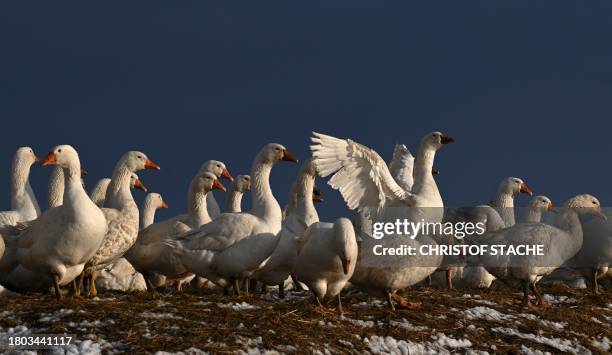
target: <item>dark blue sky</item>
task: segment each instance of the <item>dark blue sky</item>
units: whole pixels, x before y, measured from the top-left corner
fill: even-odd
[[[3,135],[0,151],[1,210],[8,208],[8,173],[12,154],[19,145],[30,145],[41,156],[58,143],[74,144],[90,174],[86,179],[90,188],[99,177],[110,176],[114,164],[125,150],[141,149],[162,166],[162,171],[141,173],[145,185],[163,194],[172,208],[163,217],[183,211],[187,184],[201,163],[208,159],[224,160],[234,175],[248,172],[252,158],[265,142],[281,142],[302,159],[308,155],[309,132],[314,130],[360,141],[389,159],[395,142],[405,143],[414,151],[423,135],[431,130],[443,130],[458,141],[439,152],[436,165],[442,172],[437,179],[447,205],[466,205],[488,201],[502,177],[512,175],[524,178],[536,193],[545,193],[557,203],[577,193],[590,192],[609,205],[612,170],[609,145],[612,113],[612,4],[608,1],[430,1],[418,3],[405,1],[324,1],[318,2],[256,1],[214,2],[210,1],[48,2],[16,1],[0,3],[0,113]],[[298,169],[289,163],[273,169],[273,188],[282,205],[286,200],[287,189]],[[326,204],[318,206],[323,219],[329,220],[345,212],[339,194],[326,188]],[[31,174],[40,203],[46,202],[46,182],[50,169],[35,166]],[[134,192],[139,202],[143,194]]]

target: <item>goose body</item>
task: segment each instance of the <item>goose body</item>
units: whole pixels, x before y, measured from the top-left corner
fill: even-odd
[[[317,133],[313,134],[311,149],[313,153],[314,162],[321,176],[331,176],[329,183],[333,188],[339,190],[349,208],[362,211],[367,209],[373,211],[368,219],[386,222],[398,219],[407,219],[411,221],[440,222],[443,216],[443,202],[432,174],[433,164],[436,151],[446,144],[452,142],[452,138],[438,132],[434,132],[423,137],[414,167],[414,183],[411,191],[406,191],[396,182],[382,158],[373,150],[348,139],[341,139]],[[435,271],[442,261],[442,257],[438,255],[420,255],[412,257],[390,256],[383,258],[374,254],[373,249],[377,244],[387,248],[406,246],[418,248],[422,245],[437,245],[430,236],[423,235],[413,239],[405,235],[389,235],[379,240],[369,237],[367,230],[359,247],[357,266],[350,282],[370,292],[381,292],[390,295],[396,291],[418,283]]]
[[[346,218],[340,218],[335,223],[316,222],[307,228],[301,241],[301,245],[294,266],[294,272],[298,280],[306,284],[315,295],[318,300],[328,299],[338,296],[355,271],[355,263],[357,259],[358,249],[353,224]]]
[[[266,263],[260,270],[256,271],[253,277],[265,285],[284,285],[284,281],[289,277],[294,268],[299,249],[299,241],[308,227],[319,220],[317,212],[314,206],[313,199],[314,182],[317,175],[316,168],[310,159],[304,163],[295,182],[292,186],[290,193],[290,201],[286,210],[286,215],[281,230],[277,236],[278,242]]]
[[[524,296],[523,303],[529,304],[528,292],[530,288],[536,294],[539,305],[544,302],[536,287],[536,283],[544,276],[549,274],[569,260],[580,250],[583,240],[583,233],[578,214],[591,213],[603,216],[598,200],[593,196],[584,194],[576,196],[565,203],[563,209],[558,214],[556,227],[547,224],[530,222],[522,223],[496,231],[487,233],[482,243],[489,245],[510,245],[514,246],[523,245],[543,245],[544,255],[499,255],[485,254],[480,258],[488,272],[508,283],[514,283],[518,282],[523,285]]]
[[[43,165],[60,165],[64,169],[65,181],[64,204],[58,207],[48,209],[15,239],[9,245],[7,252],[1,263],[0,281],[4,285],[17,291],[41,290],[55,284],[57,297],[61,297],[57,286],[67,284],[82,272],[85,264],[95,253],[101,244],[107,229],[105,217],[101,210],[89,199],[82,186],[80,176],[80,161],[74,148],[65,145],[55,147],[43,161]]]
[[[591,281],[591,286],[594,293],[599,295],[598,279],[606,276],[612,278],[612,216],[608,211],[606,220],[599,219],[595,218],[584,223],[583,222],[584,242],[581,249],[571,262],[572,267],[584,276]]]
[[[124,154],[115,167],[112,178],[107,190],[105,201],[105,207],[101,209],[106,218],[108,228],[102,244],[95,254],[86,264],[85,273],[90,279],[90,284],[89,294],[96,295],[95,282],[95,272],[109,265],[121,257],[134,243],[138,234],[139,220],[139,212],[130,190],[132,174],[143,169],[152,169],[159,170],[159,166],[151,161],[143,152],[131,151]]]
[[[166,264],[167,256],[164,238],[169,238],[191,230],[191,226],[181,221],[187,221],[188,218],[181,219],[183,215],[172,219],[148,225],[143,222],[143,228],[140,232],[135,243],[126,254],[127,258],[137,271],[141,272],[151,288],[158,287],[164,284],[166,280],[164,276],[168,276],[172,279],[177,279],[190,274],[184,270],[173,272],[175,264]],[[218,180],[216,174],[209,172],[204,172],[195,176],[191,182],[189,196],[190,205],[194,204],[189,209],[190,213],[195,213],[199,223],[205,224],[211,221],[208,215],[206,195],[214,189],[226,190]],[[157,275],[160,271],[164,271],[161,275]]]
[[[259,153],[253,163],[251,171],[251,193],[253,197],[253,206],[249,212],[235,213],[223,213],[211,222],[178,238],[166,241],[176,255],[175,264],[180,264],[186,270],[192,271],[197,275],[206,278],[220,286],[225,287],[229,279],[237,280],[250,277],[262,265],[272,252],[278,240],[276,236],[281,228],[282,213],[279,205],[272,192],[269,182],[269,175],[274,164],[282,160],[297,161],[281,144],[272,143],[265,146]]]

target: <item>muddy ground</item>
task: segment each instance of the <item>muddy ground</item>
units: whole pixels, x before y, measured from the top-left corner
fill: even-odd
[[[217,353],[305,353],[421,353],[425,352],[438,353],[450,352],[463,353],[535,353],[544,352],[609,353],[612,336],[612,294],[608,291],[596,297],[589,291],[556,286],[542,288],[553,307],[537,309],[521,307],[519,291],[503,287],[484,291],[470,290],[448,291],[420,286],[404,293],[410,300],[421,303],[421,309],[389,311],[383,299],[371,298],[360,292],[347,292],[343,299],[348,315],[342,316],[315,307],[309,294],[290,291],[285,299],[279,301],[274,292],[248,296],[225,296],[214,291],[188,290],[178,294],[171,292],[139,293],[103,293],[92,299],[66,299],[58,302],[52,295],[29,295],[18,298],[0,300],[0,334],[50,334],[71,333],[77,336],[78,342],[71,352],[103,352],[154,353],[158,351],[194,353],[206,352]]]

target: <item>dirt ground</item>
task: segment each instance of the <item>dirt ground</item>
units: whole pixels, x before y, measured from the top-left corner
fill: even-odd
[[[420,353],[424,352],[437,353],[537,353],[541,352],[608,353],[612,334],[612,292],[596,296],[589,291],[553,286],[542,288],[553,307],[538,309],[524,308],[519,304],[520,296],[517,290],[502,287],[491,290],[466,290],[450,291],[420,286],[404,294],[409,300],[421,303],[421,309],[389,311],[384,300],[349,291],[343,297],[344,307],[351,313],[342,317],[315,307],[309,294],[291,291],[284,300],[277,300],[275,291],[249,296],[225,296],[214,291],[187,290],[180,293],[164,292],[123,294],[119,293],[103,293],[92,299],[66,299],[58,302],[52,295],[29,295],[18,298],[0,300],[0,333],[16,327],[27,327],[29,332],[39,334],[74,333],[80,341],[88,339],[103,353],[125,352],[136,353],[153,353],[157,351],[196,353],[203,351],[214,353],[317,353]],[[82,346],[79,352],[87,352]]]

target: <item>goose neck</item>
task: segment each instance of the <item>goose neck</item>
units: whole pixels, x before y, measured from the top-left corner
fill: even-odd
[[[156,208],[153,204],[153,202],[150,198],[146,198],[143,204],[141,213],[140,230],[144,229],[152,224],[153,224],[156,210]]]
[[[442,199],[432,174],[433,165],[435,157],[436,150],[431,147],[422,145],[415,160],[414,173],[413,171],[414,179],[412,189],[412,193],[416,195],[427,197],[430,205],[424,207],[443,207]]]
[[[252,184],[251,192],[252,196],[253,206],[251,210],[252,214],[270,222],[278,223],[280,230],[280,222],[282,218],[282,213],[280,207],[271,190],[269,180],[272,167],[272,163],[267,162],[263,162],[257,159],[254,164],[251,170]]]
[[[514,207],[514,197],[510,194],[502,192],[499,192],[496,197],[494,201],[494,206],[495,204],[497,210],[505,223],[506,227],[509,227],[515,224]]]
[[[187,209],[188,218],[192,221],[193,225],[198,226],[205,224],[211,221],[207,208],[206,191],[197,188],[196,183],[197,175],[192,181],[190,185],[188,196]]]
[[[55,166],[52,171],[50,177],[48,191],[48,203],[50,208],[62,205],[63,201],[64,189],[64,173],[62,168],[58,166]]]
[[[107,190],[105,202],[105,207],[116,208],[114,209],[122,210],[129,205],[135,207],[135,203],[131,194],[130,187],[130,182],[132,171],[125,166],[119,165],[115,170]]]
[[[72,166],[68,168],[63,168],[64,184],[64,188],[63,205],[69,208],[78,209],[80,202],[85,200],[89,201],[89,198],[84,190],[81,182],[81,178],[80,165],[78,166]]]
[[[309,174],[301,174],[296,182],[297,186],[296,188],[297,198],[294,213],[301,217],[305,218],[305,222],[309,225],[313,222],[319,221],[312,197],[314,187],[315,177]],[[312,219],[316,219],[316,221],[312,221]]]
[[[228,196],[227,200],[226,201],[225,211],[228,212],[232,213],[241,212],[241,203],[243,195],[243,192],[241,192],[237,190],[232,190]]]

